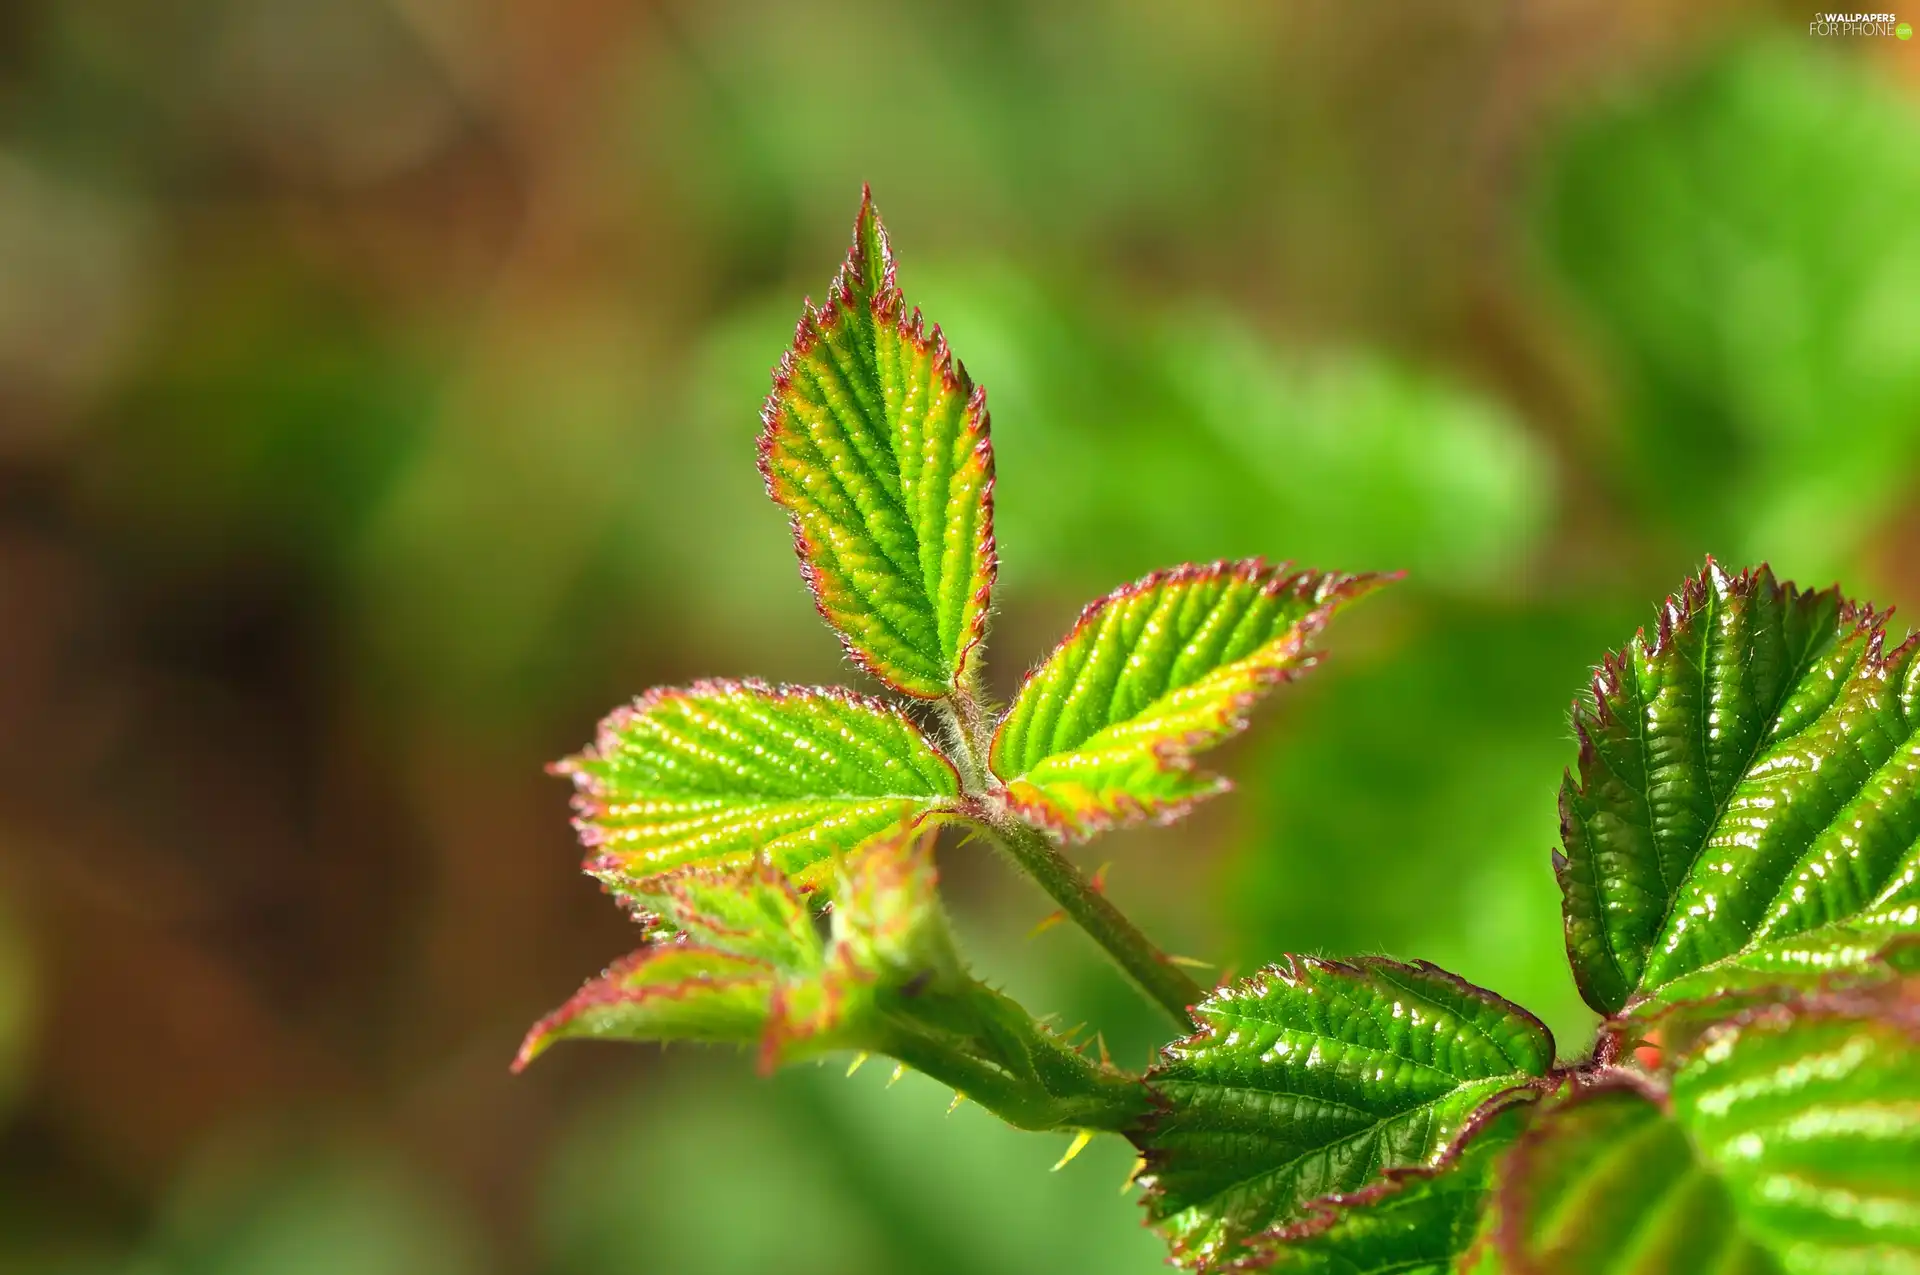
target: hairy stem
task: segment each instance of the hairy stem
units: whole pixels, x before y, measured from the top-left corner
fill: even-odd
[[[966,1048],[944,1033],[895,1018],[876,1049],[943,1083],[1015,1127],[1035,1131],[1077,1129],[1123,1132],[1137,1124],[1151,1106],[1150,1096],[1139,1078],[1090,1061],[1043,1031],[1021,1009],[1008,1003],[1017,1016],[1007,1015],[998,1032],[973,1038]]]
[[[950,752],[960,772],[964,791],[974,794],[985,792],[989,786],[990,772],[989,760],[990,734],[978,696],[970,678],[956,692],[939,701],[938,706],[947,725],[952,745]]]
[[[1189,1008],[1204,996],[1203,989],[1141,933],[1041,832],[1012,816],[985,816],[979,825],[1022,869],[1032,876],[1075,922],[1097,942],[1148,997],[1164,1008],[1184,1029],[1192,1026]],[[991,734],[972,678],[938,703],[953,741],[952,752],[968,795],[985,797],[995,785],[990,768]]]
[[[1167,1011],[1183,1028],[1192,1028],[1190,1008],[1205,996],[1202,988],[1148,939],[1042,832],[1010,816],[983,824],[984,830],[1101,946],[1146,995]]]

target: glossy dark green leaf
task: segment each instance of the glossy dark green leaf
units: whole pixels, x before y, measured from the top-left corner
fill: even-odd
[[[1591,695],[1573,710],[1580,762],[1561,790],[1564,857],[1556,862],[1564,897],[1568,951],[1584,997],[1603,1014],[1711,996],[1728,985],[1800,986],[1865,963],[1886,943],[1915,931],[1920,912],[1920,666],[1913,641],[1889,650],[1882,615],[1843,600],[1836,590],[1811,592],[1780,584],[1766,567],[1732,577],[1711,563],[1662,608],[1654,636],[1643,633],[1598,668]]]
[[[1513,1275],[1694,1275],[1701,1271],[1737,1275],[1893,1275],[1920,1270],[1920,1014],[1913,986],[1830,993],[1748,1014],[1710,1031],[1672,1076],[1668,1115],[1655,1095],[1622,1083],[1589,1091],[1541,1113],[1501,1172],[1499,1245]]]
[[[1821,994],[1803,1005],[1765,1010],[1708,1035],[1697,1052],[1679,1066],[1672,1083],[1673,1110],[1697,1147],[1703,1164],[1726,1184],[1742,1226],[1772,1252],[1790,1275],[1920,1272],[1920,984],[1909,982],[1868,991]]]
[[[1701,1165],[1683,1130],[1640,1091],[1623,1087],[1590,1091],[1540,1114],[1502,1170],[1499,1246],[1511,1275],[1599,1275],[1603,1272],[1632,1272],[1636,1275],[1772,1275],[1779,1270],[1772,1258],[1743,1233],[1724,1185]]]
[[[1146,1161],[1147,1209],[1181,1260],[1206,1265],[1233,1258],[1258,1236],[1310,1216],[1318,1201],[1363,1190],[1390,1170],[1431,1168],[1450,1159],[1464,1130],[1496,1100],[1526,1087],[1551,1067],[1555,1048],[1549,1031],[1524,1010],[1430,965],[1369,958],[1347,963],[1297,956],[1248,980],[1222,989],[1195,1008],[1201,1031],[1169,1048],[1147,1077],[1162,1109],[1136,1137]]]
[[[1338,1202],[1312,1217],[1262,1239],[1248,1259],[1248,1266],[1293,1275],[1451,1275],[1455,1272],[1497,1275],[1497,1259],[1492,1250],[1489,1190],[1499,1158],[1511,1147],[1530,1108],[1513,1108],[1501,1113],[1467,1142],[1456,1159],[1434,1171],[1404,1174],[1393,1182]]]

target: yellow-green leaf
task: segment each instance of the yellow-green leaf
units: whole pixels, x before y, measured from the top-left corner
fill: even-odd
[[[973,384],[936,325],[928,329],[917,309],[908,311],[885,230],[867,191],[857,218],[851,250],[820,309],[807,302],[790,350],[781,358],[764,411],[759,455],[770,495],[788,511],[804,575],[821,611],[861,667],[904,694],[937,699],[959,687],[984,633],[996,562],[992,525],[993,459],[984,389]]]
[[[873,1005],[877,996],[957,983],[963,976],[936,896],[930,833],[903,825],[834,863],[837,882],[831,937],[822,938],[795,883],[764,862],[733,869],[689,868],[633,884],[631,894],[669,923],[650,932],[648,945],[612,966],[529,1032],[514,1066],[521,1069],[557,1040],[570,1038],[727,1043],[756,1046],[764,1068],[835,1049],[882,1048],[891,1037]]]
[[[595,745],[556,767],[576,781],[576,825],[590,853],[586,869],[617,890],[672,868],[694,864],[740,865],[762,857],[809,889],[829,883],[834,852],[848,850],[957,798],[960,784],[952,766],[912,722],[891,705],[838,690],[770,686],[754,681],[705,681],[684,689],[656,689],[603,721]]]
[[[1247,710],[1274,686],[1311,666],[1308,642],[1340,606],[1377,588],[1386,578],[1290,570],[1253,559],[1176,567],[1147,576],[1088,606],[1064,641],[1025,681],[995,732],[991,754],[993,772],[1006,783],[1009,803],[1023,816],[1059,834],[1080,839],[1109,826],[1148,819],[1172,820],[1199,800],[1227,788],[1226,779],[1196,769],[1191,758],[1244,729]]]

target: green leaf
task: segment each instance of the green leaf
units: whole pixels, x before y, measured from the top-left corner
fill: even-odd
[[[1289,1275],[1447,1275],[1458,1270],[1494,1275],[1490,1238],[1488,1194],[1499,1157],[1514,1143],[1525,1111],[1509,1107],[1462,1147],[1456,1159],[1435,1171],[1406,1171],[1387,1183],[1365,1189],[1281,1232],[1252,1255],[1248,1265]]]
[[[1474,1127],[1548,1071],[1555,1055],[1551,1033],[1527,1012],[1432,965],[1366,958],[1347,963],[1295,956],[1249,980],[1219,990],[1195,1009],[1202,1030],[1169,1048],[1146,1077],[1162,1108],[1135,1137],[1146,1159],[1149,1215],[1168,1237],[1177,1259],[1205,1265],[1239,1255],[1259,1236],[1312,1216],[1324,1200],[1365,1189],[1393,1170],[1433,1168],[1450,1160]]]
[[[1582,1275],[1631,1270],[1639,1275],[1700,1275],[1768,1275],[1780,1269],[1741,1229],[1723,1183],[1702,1168],[1681,1127],[1636,1089],[1617,1087],[1591,1090],[1540,1115],[1502,1171],[1499,1240],[1501,1254],[1513,1275]]]
[[[1086,607],[1074,628],[1044,663],[1028,675],[995,732],[991,752],[992,770],[1006,782],[1009,803],[1020,815],[1061,835],[1083,839],[1106,827],[1152,818],[1167,821],[1229,785],[1224,778],[1196,770],[1191,757],[1245,729],[1247,710],[1272,687],[1312,665],[1307,643],[1341,605],[1379,587],[1384,576],[1297,572],[1253,560],[1187,565],[1152,574]]]
[[[1775,1254],[1789,1275],[1920,1271],[1920,1082],[1920,984],[1911,981],[1872,992],[1819,995],[1796,1007],[1776,1007],[1710,1034],[1697,1054],[1677,1068],[1672,1087],[1673,1110],[1701,1153],[1702,1162],[1726,1184],[1743,1228]]]
[[[1662,609],[1654,638],[1642,633],[1596,672],[1591,698],[1574,706],[1580,761],[1560,792],[1565,856],[1556,862],[1564,898],[1568,950],[1583,996],[1602,1014],[1632,1006],[1645,1012],[1738,984],[1800,985],[1868,960],[1887,942],[1915,931],[1920,906],[1920,648],[1910,641],[1888,653],[1883,616],[1843,600],[1836,590],[1809,592],[1778,583],[1767,567],[1730,577],[1712,562]]]
[[[576,781],[576,826],[591,855],[586,869],[618,892],[667,869],[697,863],[737,865],[762,857],[809,889],[825,885],[832,873],[831,858],[959,796],[959,781],[952,766],[909,719],[885,703],[837,690],[773,687],[754,681],[705,681],[686,689],[656,689],[603,721],[594,746],[555,767]]]
[[[820,310],[808,302],[764,408],[760,458],[769,493],[789,513],[802,570],[822,614],[841,636],[851,657],[872,675],[905,694],[932,700],[964,684],[971,654],[982,639],[997,562],[992,529],[993,460],[984,388],[973,385],[936,324],[928,332],[917,309],[908,314],[885,230],[866,192],[856,221],[852,247]]]
[[[804,898],[791,880],[763,862],[732,871],[698,868],[634,884],[631,894],[639,904],[656,908],[668,927],[651,932],[649,944],[612,967],[529,1032],[514,1066],[518,1071],[558,1039],[573,1038],[758,1044],[763,1067],[839,1048],[879,1048],[888,1038],[873,1009],[874,997],[890,990],[956,984],[962,977],[935,893],[930,833],[903,826],[837,863],[837,897],[830,941],[818,935]]]
[[[1912,984],[1864,992],[1826,993],[1737,1018],[1711,1031],[1671,1078],[1671,1117],[1635,1087],[1592,1090],[1542,1114],[1503,1171],[1500,1246],[1516,1275],[1584,1275],[1629,1270],[1648,1275],[1690,1275],[1704,1271],[1750,1275],[1876,1275],[1920,1271],[1920,1046],[1920,1001]]]

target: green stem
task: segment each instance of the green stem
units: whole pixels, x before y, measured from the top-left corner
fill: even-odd
[[[1139,1079],[1087,1059],[1041,1030],[1021,1008],[1006,1001],[1010,1013],[994,1014],[998,1029],[963,1039],[891,1016],[883,1040],[875,1042],[875,1052],[882,1052],[945,1084],[1017,1128],[1035,1131],[1077,1129],[1123,1132],[1135,1126],[1151,1107],[1150,1095]],[[994,1001],[1003,999],[983,988],[976,993]]]
[[[989,759],[990,737],[979,701],[971,686],[964,686],[953,694],[939,701],[938,705],[946,720],[953,744],[952,752],[961,774],[963,790],[971,794],[982,794],[989,787],[990,766]]]
[[[1203,989],[1176,965],[1116,908],[1041,831],[1011,817],[983,824],[985,831],[1105,950],[1146,995],[1167,1011],[1184,1029],[1193,1027],[1189,1009],[1204,997]]]
[[[1040,831],[1012,816],[982,818],[980,826],[1100,945],[1147,996],[1161,1006],[1185,1029],[1193,1027],[1189,1009],[1203,997],[1205,991],[1151,942]],[[964,791],[975,797],[987,796],[995,785],[990,768],[991,735],[971,678],[938,704],[949,726]]]

